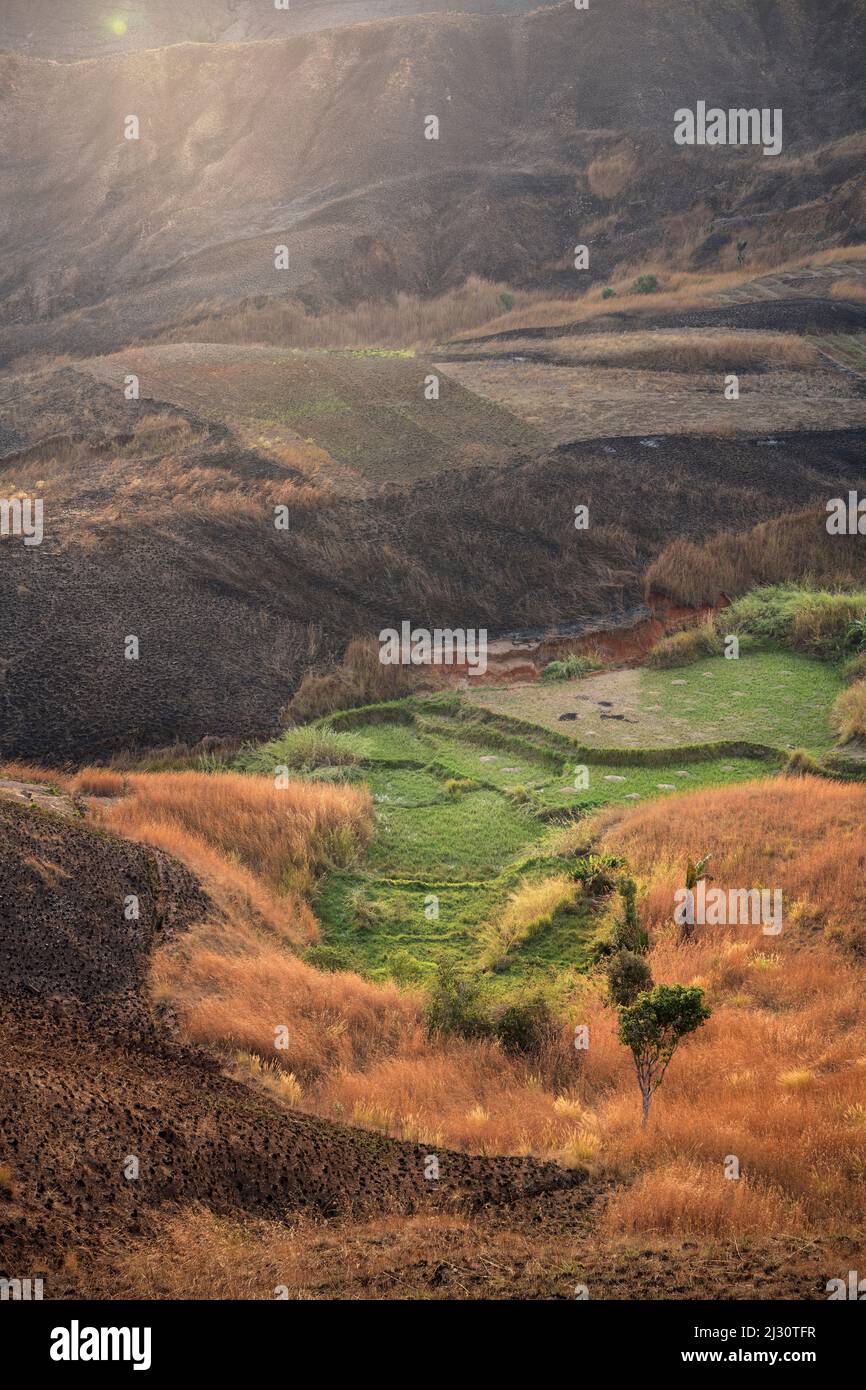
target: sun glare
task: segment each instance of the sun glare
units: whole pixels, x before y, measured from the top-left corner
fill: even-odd
[[[112,33],[118,36],[124,36],[128,29],[128,22],[123,16],[112,16],[108,22],[108,27]]]

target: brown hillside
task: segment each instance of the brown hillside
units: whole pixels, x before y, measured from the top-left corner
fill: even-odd
[[[9,212],[0,239],[5,270],[0,306],[7,358],[37,348],[105,350],[157,329],[206,302],[217,309],[251,297],[302,293],[316,303],[403,290],[434,293],[476,272],[494,280],[579,287],[570,262],[575,241],[586,239],[594,249],[590,280],[659,249],[672,257],[716,237],[701,262],[728,264],[741,237],[772,255],[784,228],[802,249],[865,238],[858,152],[847,140],[863,122],[856,87],[863,61],[864,0],[828,22],[823,8],[806,0],[777,0],[759,13],[739,0],[682,0],[649,9],[636,26],[628,0],[611,0],[584,13],[568,5],[523,16],[425,15],[263,42],[205,47],[184,44],[61,65],[14,55],[0,57],[0,140],[11,152],[0,177],[0,199]],[[702,94],[722,105],[782,106],[785,118],[785,153],[769,160],[758,150],[677,148],[673,143],[673,113]],[[141,121],[141,139],[124,140],[124,120],[132,113]],[[423,138],[429,113],[442,121],[439,141]],[[274,268],[274,246],[289,246],[289,269]]]

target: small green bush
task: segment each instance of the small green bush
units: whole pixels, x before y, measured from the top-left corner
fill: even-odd
[[[615,885],[615,879],[612,871],[622,866],[624,861],[621,857],[609,854],[599,855],[591,854],[576,859],[573,869],[574,876],[583,886],[589,896],[599,896],[612,891]]]
[[[256,773],[269,773],[279,766],[284,766],[291,770],[308,772],[325,767],[331,768],[354,765],[361,761],[357,737],[350,733],[337,732],[328,725],[307,725],[290,728],[276,740],[256,748],[243,749],[234,763],[238,771]]]
[[[509,291],[502,291],[499,295],[499,301],[506,312],[510,311],[514,308],[516,301],[514,294]]]
[[[850,622],[846,637],[846,645],[858,653],[866,654],[866,612]]]
[[[636,900],[637,886],[634,880],[624,876],[620,881],[619,886],[623,907],[623,916],[616,922],[612,937],[612,944],[615,951],[624,950],[643,955],[649,948],[649,936],[641,927],[637,913]]]
[[[540,992],[527,998],[511,1002],[493,1013],[493,1028],[505,1051],[511,1055],[527,1057],[538,1057],[555,1042],[559,1029],[551,1013],[548,1003]]]
[[[616,291],[611,287],[606,287],[602,292],[602,299],[607,300],[616,297]]]
[[[548,663],[542,671],[540,679],[545,682],[550,682],[581,678],[591,672],[602,668],[603,662],[593,657],[576,655],[572,654],[563,660],[554,660]]]
[[[452,963],[440,964],[435,984],[429,997],[426,1009],[426,1025],[429,1036],[457,1036],[467,1039],[489,1037],[493,1032],[493,1024],[485,1005],[481,983],[476,978],[459,972]]]
[[[660,288],[657,277],[653,274],[641,274],[636,278],[631,287],[631,292],[635,294],[650,294],[658,292]]]
[[[608,989],[611,1002],[618,1007],[631,1005],[640,994],[652,988],[652,977],[650,969],[644,957],[626,949],[621,949],[610,958],[607,968]]]

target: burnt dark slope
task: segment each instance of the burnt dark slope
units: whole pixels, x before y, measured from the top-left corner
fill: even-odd
[[[855,136],[866,125],[862,87],[866,0],[829,6],[816,0],[676,0],[634,8],[631,0],[610,0],[585,12],[566,6],[515,16],[426,15],[264,42],[201,47],[188,44],[61,65],[10,55],[0,57],[0,141],[9,154],[0,172],[3,360],[34,350],[103,351],[168,326],[206,304],[217,310],[255,295],[303,294],[312,304],[406,290],[432,293],[477,273],[518,283],[577,287],[570,250],[585,234],[593,249],[590,278],[605,277],[617,261],[656,254],[674,257],[703,242],[717,217],[736,227],[701,263],[728,264],[741,235],[756,249],[774,249],[787,231],[791,251],[866,238],[861,147]],[[674,111],[701,99],[727,106],[782,107],[785,152],[767,159],[760,149],[683,148],[673,145]],[[274,269],[274,246],[289,246],[289,269]],[[140,118],[140,140],[122,138],[129,114]],[[440,139],[424,139],[425,119],[440,117]]]
[[[663,546],[679,534],[695,539],[741,528],[793,508],[819,503],[866,483],[866,432],[780,434],[771,439],[659,436],[592,440],[500,467],[453,469],[406,489],[389,486],[370,498],[290,502],[289,532],[276,532],[266,479],[255,478],[255,453],[189,433],[171,448],[171,469],[166,471],[164,442],[136,436],[134,456],[112,450],[75,457],[72,472],[52,481],[46,495],[44,543],[32,548],[11,535],[0,543],[0,754],[58,761],[105,756],[126,746],[226,734],[250,737],[272,729],[306,669],[327,663],[352,637],[402,622],[506,631],[558,623],[608,626],[624,620],[642,599],[642,573]],[[572,523],[577,502],[590,506],[591,528],[579,534]],[[125,659],[127,636],[139,638],[139,660]]]

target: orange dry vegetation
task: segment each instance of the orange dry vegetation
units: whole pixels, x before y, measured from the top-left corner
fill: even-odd
[[[588,1065],[607,1156],[619,1169],[640,1171],[638,1183],[614,1196],[605,1215],[609,1230],[711,1233],[846,1230],[866,1217],[866,999],[862,956],[866,926],[866,788],[806,778],[770,780],[682,798],[673,817],[669,802],[602,818],[602,845],[627,855],[645,890],[643,917],[657,941],[649,958],[656,981],[703,985],[713,1016],[678,1052],[656,1101],[655,1125],[643,1136],[634,1124],[634,1099],[606,1025],[597,1030]],[[697,928],[694,943],[679,946],[671,922],[674,889],[682,885],[686,858],[711,851],[712,887],[782,887],[784,931],[769,938],[757,927]],[[723,1163],[730,1154],[739,1160],[740,1181],[724,1181]],[[856,949],[840,950],[839,935]]]
[[[735,598],[758,584],[803,583],[821,587],[855,587],[861,583],[866,559],[866,543],[861,535],[829,536],[826,527],[826,511],[818,509],[787,513],[757,525],[750,531],[738,533],[722,532],[700,545],[681,538],[670,543],[644,573],[645,592],[664,595],[681,604],[695,607],[717,603],[721,597]]]
[[[129,797],[101,811],[103,824],[170,849],[202,874],[224,911],[163,948],[154,964],[157,993],[175,1000],[188,1038],[215,1048],[259,1085],[249,1053],[292,1074],[285,1100],[311,1112],[414,1140],[486,1153],[532,1152],[609,1173],[620,1180],[603,1216],[607,1234],[791,1235],[845,1231],[866,1218],[866,996],[862,955],[866,917],[866,788],[816,778],[775,779],[687,795],[627,812],[608,810],[595,825],[601,848],[625,854],[641,888],[641,908],[654,940],[649,959],[655,981],[702,985],[713,1014],[678,1050],[643,1132],[632,1061],[617,1039],[617,1021],[599,977],[589,980],[550,1056],[529,1063],[507,1057],[496,1043],[427,1039],[421,997],[344,973],[319,973],[285,947],[316,928],[309,908],[296,893],[291,900],[273,893],[282,865],[314,875],[333,830],[363,844],[370,807],[356,791],[297,784],[288,800],[262,779],[188,774],[132,774]],[[710,852],[715,887],[781,887],[786,912],[782,935],[767,938],[758,927],[697,928],[694,941],[681,946],[672,923],[673,891],[682,883],[687,857]],[[292,920],[291,930],[262,930],[277,924],[255,909],[255,893]],[[590,1025],[590,1050],[577,1054],[569,1043],[576,1022]],[[740,1180],[727,1181],[723,1164],[732,1155],[740,1163]],[[274,1046],[281,1026],[289,1039],[285,1051]],[[234,873],[234,900],[225,890]]]
[[[127,796],[94,812],[104,826],[122,835],[157,846],[190,865],[231,920],[260,922],[296,943],[307,943],[318,938],[318,927],[304,896],[327,861],[349,864],[367,844],[372,828],[371,802],[366,789],[293,782],[281,788],[268,779],[232,773],[167,772],[129,774]]]

